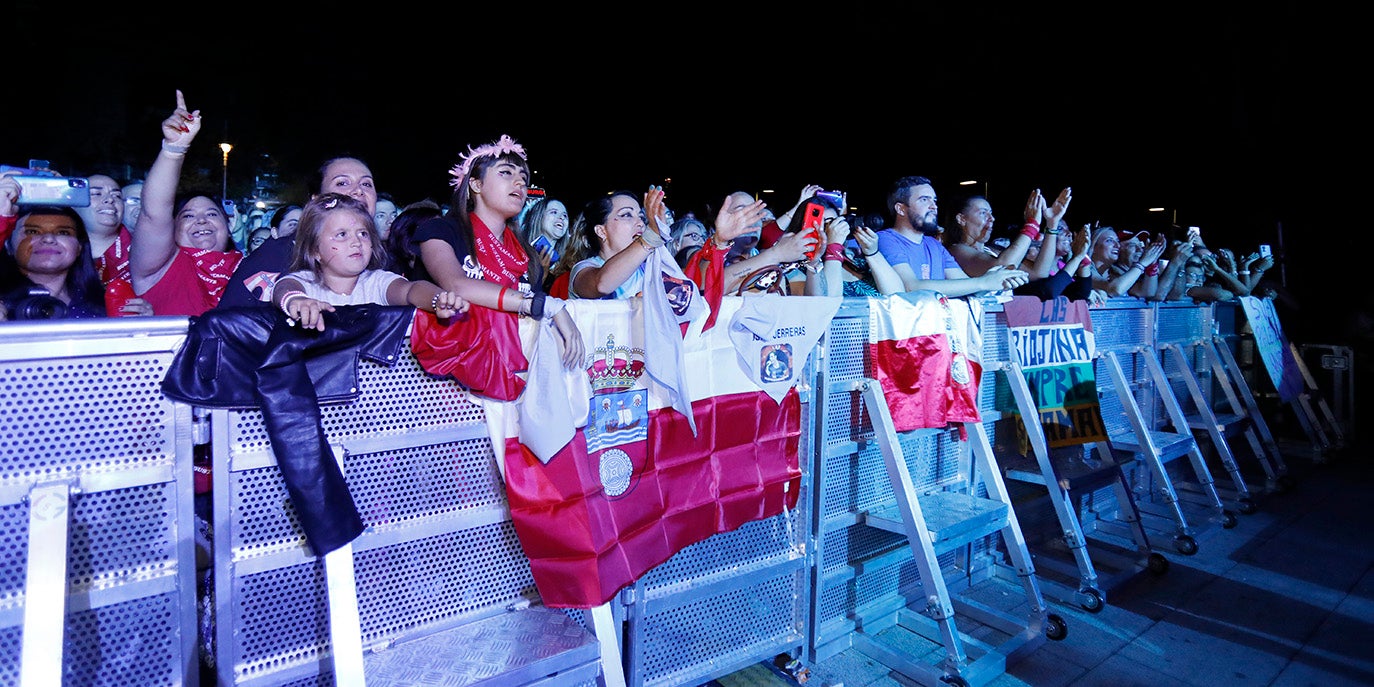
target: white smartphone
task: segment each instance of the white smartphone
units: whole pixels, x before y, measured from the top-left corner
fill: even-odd
[[[1190,226],[1188,229],[1188,238],[1189,242],[1196,244],[1201,241],[1200,231],[1200,227],[1196,226]]]
[[[1259,247],[1259,255],[1263,258],[1268,258],[1272,257],[1272,252],[1270,244],[1261,244]]]

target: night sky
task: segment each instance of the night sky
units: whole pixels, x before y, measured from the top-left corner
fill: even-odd
[[[668,203],[677,211],[711,212],[727,192],[774,190],[771,205],[781,213],[808,182],[846,191],[861,212],[878,212],[888,185],[898,176],[917,173],[934,179],[946,220],[966,178],[985,183],[1000,225],[1014,221],[1035,186],[1052,198],[1066,184],[1075,188],[1068,221],[1152,229],[1199,224],[1211,243],[1249,252],[1262,242],[1282,249],[1292,290],[1308,264],[1325,280],[1363,237],[1339,235],[1319,253],[1309,251],[1322,195],[1342,186],[1331,181],[1342,153],[1355,150],[1352,100],[1369,77],[1344,80],[1357,44],[1343,38],[1352,23],[1305,5],[1245,13],[1113,4],[1073,13],[1043,6],[935,8],[924,3],[854,2],[755,9],[710,5],[572,5],[545,12],[504,3],[478,16],[473,4],[380,6],[373,11],[308,13],[252,3],[223,7],[224,19],[120,15],[116,5],[78,17],[56,16],[51,3],[19,0],[9,31],[11,73],[22,77],[5,108],[0,162],[17,165],[44,157],[65,173],[141,174],[157,152],[158,122],[172,110],[177,87],[207,119],[187,172],[218,193],[221,139],[234,144],[229,167],[231,196],[245,196],[254,170],[274,169],[302,193],[309,174],[325,157],[355,153],[372,165],[380,188],[405,203],[425,197],[447,201],[447,169],[464,149],[508,133],[526,145],[537,183],[574,210],[589,197],[617,188],[640,190],[669,178]]]

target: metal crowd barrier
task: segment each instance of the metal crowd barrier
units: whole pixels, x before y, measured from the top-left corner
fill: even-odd
[[[92,322],[8,323],[0,326],[0,532],[5,552],[0,563],[0,685],[177,685],[197,683],[194,517],[193,512],[191,408],[165,399],[159,385],[186,332],[186,318],[143,318]]]
[[[876,631],[895,613],[919,614],[921,575],[906,536],[864,524],[866,515],[894,498],[870,419],[853,401],[853,380],[870,376],[866,300],[849,299],[832,322],[803,384],[802,493],[796,509],[689,546],[627,588],[613,602],[618,636],[593,638],[580,611],[518,615],[542,608],[509,514],[481,408],[451,381],[433,379],[407,352],[393,368],[361,363],[359,400],[322,405],[323,423],[368,528],[351,546],[357,648],[379,656],[409,645],[408,653],[367,667],[374,685],[420,678],[404,671],[417,665],[463,684],[551,684],[501,633],[563,641],[562,685],[600,681],[596,641],[623,642],[623,679],[634,686],[696,685],[783,653],[819,662],[860,643],[855,634]],[[214,466],[214,663],[221,685],[338,684],[358,676],[337,674],[331,626],[340,617],[329,592],[331,570],[307,548],[276,464],[259,409],[199,411],[163,398],[158,385],[187,331],[184,317],[5,326],[0,344],[0,512],[10,552],[0,572],[0,685],[197,684],[198,664],[191,467],[193,413],[209,415]],[[1099,366],[1102,414],[1110,427],[1128,422],[1111,386],[1124,381],[1153,431],[1167,422],[1141,356],[1156,356],[1161,341],[1200,340],[1213,332],[1212,306],[1162,306],[1121,299],[1091,312],[1099,349],[1124,362],[1119,382]],[[901,437],[913,487],[926,494],[955,487],[988,496],[959,432],[946,429]],[[1006,568],[1007,542],[997,531],[938,556],[955,592],[994,579]],[[1089,532],[1121,516],[1120,492],[1111,484],[1077,497],[1071,506]],[[983,355],[986,364],[1007,359],[1005,331],[994,306],[984,318]],[[986,374],[981,399],[989,436],[1012,419],[996,415],[998,387]],[[1157,477],[1137,468],[1128,474],[1135,498],[1150,500]],[[1062,530],[1051,512],[1020,512],[1020,527]],[[463,654],[456,647],[494,637],[488,651]],[[536,617],[534,633],[508,621]]]

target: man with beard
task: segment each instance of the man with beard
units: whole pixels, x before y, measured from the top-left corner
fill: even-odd
[[[952,297],[1016,288],[1026,283],[1030,276],[1023,270],[996,266],[980,277],[968,277],[939,239],[940,228],[937,222],[937,198],[930,180],[920,176],[908,176],[897,179],[888,195],[887,206],[894,216],[893,227],[878,232],[878,249],[902,279],[905,291],[933,290]]]

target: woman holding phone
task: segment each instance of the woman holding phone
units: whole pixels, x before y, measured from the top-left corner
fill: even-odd
[[[530,205],[521,216],[520,227],[521,234],[535,251],[542,266],[544,273],[548,274],[552,266],[557,263],[566,249],[569,236],[569,213],[566,206],[562,201],[546,196]]]

